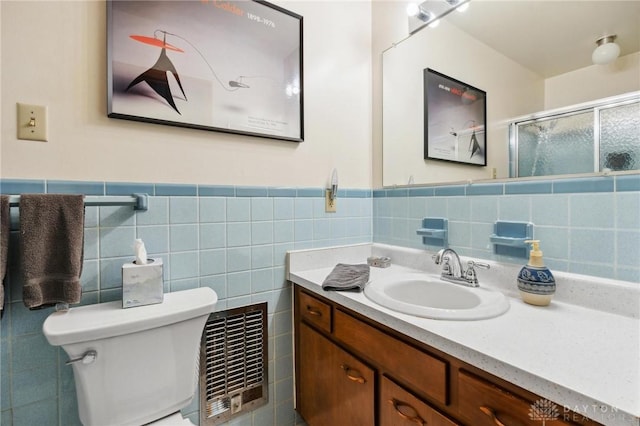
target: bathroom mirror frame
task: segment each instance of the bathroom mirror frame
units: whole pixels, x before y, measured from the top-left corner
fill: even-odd
[[[488,142],[491,146],[490,151],[502,151],[502,158],[496,159],[495,155],[487,161],[487,167],[481,167],[475,170],[462,166],[421,159],[421,161],[399,161],[389,154],[389,143],[399,144],[398,150],[408,152],[414,148],[402,145],[409,132],[408,127],[413,126],[415,131],[422,132],[424,126],[420,124],[423,111],[411,111],[424,102],[421,98],[418,105],[415,98],[410,104],[401,104],[389,105],[390,98],[387,88],[390,78],[394,75],[388,73],[390,61],[397,60],[392,56],[397,54],[399,49],[415,49],[419,38],[430,41],[429,50],[453,52],[435,41],[442,27],[447,27],[472,38],[462,30],[447,21],[451,18],[446,17],[442,22],[440,27],[435,29],[425,28],[402,40],[383,52],[383,96],[382,181],[383,188],[442,185],[472,181],[476,182],[489,181],[507,181],[532,179],[531,177],[517,178],[509,178],[510,159],[509,154],[509,122],[516,118],[562,107],[569,104],[563,104],[549,108],[544,108],[544,99],[538,99],[538,107],[528,108],[522,107],[509,114],[501,114],[498,120],[490,110],[488,119],[491,126],[489,130],[492,134]],[[486,90],[489,98],[494,99],[495,90],[482,84],[479,79],[469,78],[469,74],[457,73],[456,64],[443,68],[437,64],[425,62],[418,64],[415,73],[421,72],[425,68],[435,68],[450,76]],[[622,90],[611,95],[596,97],[572,103],[576,104],[634,91],[640,89],[640,81],[637,77],[634,90]],[[389,164],[402,164],[401,168],[404,175],[399,177],[389,173]],[[425,178],[414,172],[416,167],[429,168],[432,178]],[[390,139],[388,133],[395,120],[397,127],[405,127],[402,131]],[[560,175],[563,178],[592,176],[602,174],[597,172],[572,175]],[[630,52],[623,45],[622,55],[631,55],[636,62],[637,49]],[[514,97],[525,98],[531,94],[522,87],[520,93],[516,93]],[[423,144],[423,135],[414,138],[413,142]],[[406,68],[417,66],[417,62],[401,64]],[[472,13],[478,2],[472,2],[468,14]],[[422,92],[415,82],[412,92]],[[416,93],[405,91],[404,95],[416,97]],[[496,99],[496,103],[513,103],[512,99],[503,102]],[[625,58],[621,57],[622,67],[626,66]],[[612,174],[625,174],[630,172],[612,172]],[[548,175],[547,179],[558,177],[558,175]],[[388,112],[394,108],[398,113]],[[487,105],[488,110],[495,106]],[[594,40],[588,42],[595,46]],[[457,18],[457,12],[451,19]],[[494,132],[495,126],[500,131]],[[471,57],[475,54],[467,52]]]

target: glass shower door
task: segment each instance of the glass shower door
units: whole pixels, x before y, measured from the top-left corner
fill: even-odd
[[[635,170],[640,169],[640,102],[630,104],[601,109],[600,112],[600,162],[599,169],[602,170],[606,168],[614,171],[623,170]]]
[[[582,105],[571,108],[539,114],[537,118],[512,122],[510,138],[510,177],[521,177],[589,173],[608,170],[613,171],[636,170],[640,169],[640,101],[637,94],[634,98],[614,101],[609,99],[588,106]]]
[[[583,113],[573,114],[550,119],[539,120],[518,126],[518,176],[538,176],[583,173],[593,172],[595,149],[594,151],[593,110]]]

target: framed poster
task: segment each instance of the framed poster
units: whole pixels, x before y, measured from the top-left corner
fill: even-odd
[[[470,85],[454,79],[431,69],[423,70],[425,115],[424,124],[424,158],[438,160],[449,161],[480,166],[486,166],[487,157],[486,134],[486,93]]]
[[[176,0],[109,0],[107,4],[108,72],[108,117],[295,141],[303,141],[302,16],[263,1]]]

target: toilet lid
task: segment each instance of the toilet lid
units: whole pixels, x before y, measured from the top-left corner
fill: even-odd
[[[180,412],[177,412],[173,414],[148,424],[148,426],[193,426],[194,424],[188,419],[183,418]]]

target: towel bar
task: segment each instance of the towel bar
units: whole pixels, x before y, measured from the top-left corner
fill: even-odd
[[[144,211],[148,210],[148,194],[142,193],[137,193],[130,196],[86,196],[84,202],[86,206],[126,206],[130,205],[133,206],[134,210]],[[10,207],[18,207],[19,205],[20,195],[12,195],[10,198]]]

